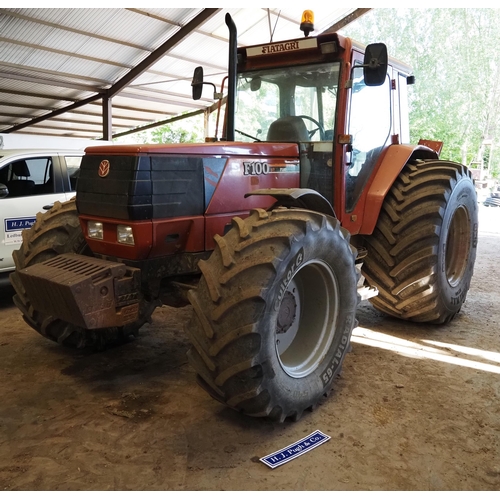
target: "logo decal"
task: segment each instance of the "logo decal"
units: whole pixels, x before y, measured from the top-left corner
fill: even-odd
[[[259,460],[273,469],[298,457],[322,444],[330,439],[331,437],[318,430],[315,431],[301,440],[290,445],[260,459]]]
[[[36,216],[29,216],[31,217],[9,218],[4,219],[4,228],[6,232],[18,231],[30,228],[36,221]]]
[[[6,245],[20,245],[22,242],[22,231],[25,229],[29,229],[36,221],[36,216],[29,216],[31,217],[9,218],[4,219],[5,240],[2,242]]]
[[[99,166],[98,175],[103,178],[107,176],[109,174],[110,168],[110,162],[107,160],[102,160]]]
[[[266,55],[271,55],[276,53],[296,51],[306,49],[313,49],[318,48],[317,39],[312,37],[306,39],[298,40],[294,40],[287,42],[281,42],[246,48],[247,56],[252,57]]]
[[[245,176],[266,175],[276,173],[294,173],[299,172],[299,163],[295,161],[286,161],[278,163],[274,162],[270,165],[266,162],[261,162],[243,161],[243,173]]]

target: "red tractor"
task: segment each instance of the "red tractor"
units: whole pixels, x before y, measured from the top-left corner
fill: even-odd
[[[388,57],[384,44],[361,45],[336,33],[237,49],[235,25],[229,15],[225,18],[230,32],[229,78],[223,139],[199,144],[123,145],[88,147],[82,163],[75,200],[38,215],[36,225],[24,232],[22,249],[14,252],[17,269],[10,277],[17,293],[14,299],[28,324],[44,336],[65,345],[102,347],[136,333],[158,305],[192,305],[192,317],[185,329],[192,343],[188,356],[202,386],[216,399],[246,415],[297,419],[328,393],[347,353],[360,299],[369,298],[376,309],[392,316],[418,322],[447,323],[460,311],[471,282],[477,243],[477,201],[471,176],[463,165],[439,159],[440,142],[410,145],[406,86],[414,81],[407,66]],[[193,98],[201,97],[204,71],[197,67],[193,81]]]

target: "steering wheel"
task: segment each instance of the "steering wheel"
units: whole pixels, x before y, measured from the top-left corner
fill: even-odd
[[[235,128],[235,132],[236,132],[246,137],[253,139],[257,142],[261,142],[261,139],[258,138],[252,135],[246,133],[240,130],[236,129]],[[262,131],[260,129],[256,132],[258,133],[261,133]]]
[[[312,138],[317,131],[319,130],[320,134],[320,140],[325,140],[325,132],[324,128],[320,122],[313,118],[307,115],[299,115],[296,117],[309,120],[314,123],[317,127],[318,128],[312,130],[308,130],[309,138]]]

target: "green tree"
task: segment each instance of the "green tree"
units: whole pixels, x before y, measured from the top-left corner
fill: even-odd
[[[124,139],[121,139],[117,142],[122,142],[142,144],[153,143],[181,143],[204,142],[203,123],[204,117],[202,113],[201,115],[178,120],[170,123],[146,130],[127,135]]]
[[[496,145],[500,140],[500,52],[497,47],[500,36],[500,9],[443,9],[374,9],[344,29],[342,33],[364,43],[382,41],[386,44],[391,55],[408,63],[414,70],[416,83],[410,92],[410,118],[411,140],[415,143],[421,138],[444,141],[442,156],[469,165],[480,157],[484,139],[492,139]],[[493,154],[492,166],[498,165]]]
[[[202,142],[204,141],[203,130],[203,115],[192,117],[177,121],[155,128],[151,130],[151,142],[156,143],[185,143]]]

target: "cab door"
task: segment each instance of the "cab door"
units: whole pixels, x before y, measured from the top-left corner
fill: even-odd
[[[364,80],[362,67],[355,67],[363,64],[363,57],[361,53],[354,52],[352,63],[352,81],[350,91],[349,113],[348,120],[348,133],[351,137],[351,152],[347,155],[348,159],[344,172],[345,180],[345,200],[344,213],[350,215],[345,218],[349,230],[353,233],[357,233],[362,220],[363,201],[365,192],[383,150],[390,142],[392,126],[392,106],[391,81],[388,73],[383,84],[379,86],[367,86]],[[353,225],[352,221],[357,221]]]

